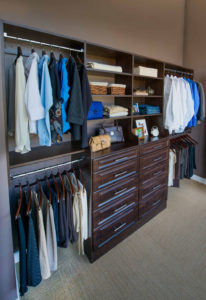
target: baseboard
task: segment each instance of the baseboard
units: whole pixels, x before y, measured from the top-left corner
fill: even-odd
[[[190,178],[193,180],[206,185],[206,179],[196,175],[194,175]]]

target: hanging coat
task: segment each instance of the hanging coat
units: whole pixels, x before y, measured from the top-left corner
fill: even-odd
[[[67,58],[63,58],[58,62],[57,67],[58,71],[61,85],[61,90],[62,106],[61,104],[62,110],[62,120],[63,134],[67,132],[70,128],[70,125],[67,119],[66,111],[69,97],[69,92],[70,88],[68,84],[68,73],[66,67],[66,65],[68,60]]]
[[[51,146],[51,137],[50,120],[49,111],[53,104],[53,99],[51,82],[49,72],[48,65],[49,59],[48,55],[44,55],[41,59],[39,65],[39,73],[40,91],[41,101],[44,108],[45,113],[44,114],[44,118],[38,121],[37,124],[38,133],[39,139],[39,144],[42,146]]]
[[[68,84],[70,87],[70,99],[68,107],[68,122],[71,124],[72,138],[77,141],[81,139],[81,135],[80,126],[83,125],[84,119],[84,115],[82,99],[81,86],[78,70],[74,58],[70,57],[69,61],[67,65],[68,77]]]
[[[87,125],[87,117],[90,106],[92,102],[92,98],[90,88],[86,69],[84,65],[79,63],[78,68],[81,84],[82,100],[84,116],[83,124],[81,129],[82,141],[82,148],[84,148],[88,147]]]
[[[26,85],[25,98],[25,103],[26,105],[29,118],[29,129],[30,133],[37,134],[37,123],[36,121],[44,118],[44,108],[42,105],[39,89],[38,68],[39,57],[37,53],[33,52],[27,60],[25,66],[26,75],[28,76]]]
[[[8,70],[8,90],[7,109],[7,116],[8,134],[9,136],[13,136],[15,131],[15,65],[16,64],[12,63]]]

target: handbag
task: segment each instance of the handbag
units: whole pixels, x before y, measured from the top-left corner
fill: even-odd
[[[103,117],[103,106],[102,102],[98,101],[92,101],[92,102],[89,109],[87,117],[87,120],[100,119],[104,118]]]
[[[102,124],[102,126],[99,130],[99,134],[108,134],[111,138],[111,143],[122,142],[126,141],[124,139],[124,137],[122,127],[117,125],[118,126],[108,127],[104,127]]]
[[[91,137],[89,141],[89,145],[92,152],[94,152],[102,150],[110,147],[111,145],[111,139],[109,135],[98,135],[100,136]]]

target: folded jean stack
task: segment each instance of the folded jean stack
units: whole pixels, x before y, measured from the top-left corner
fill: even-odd
[[[128,108],[126,108],[122,106],[110,104],[106,104],[102,105],[104,106],[104,111],[103,113],[105,117],[110,117],[108,118],[116,117],[127,116],[128,114]]]
[[[139,110],[141,115],[156,114],[160,113],[160,107],[158,106],[144,104],[140,104],[139,106]]]

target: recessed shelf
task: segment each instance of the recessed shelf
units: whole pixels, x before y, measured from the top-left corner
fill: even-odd
[[[99,97],[124,97],[122,98],[126,97],[127,98],[132,97],[132,95],[112,95],[106,94],[106,95],[92,94],[92,97],[96,97],[94,96]]]
[[[143,118],[148,117],[161,116],[162,114],[163,113],[159,113],[157,114],[153,114],[139,115],[134,115],[131,117],[136,118]]]
[[[9,156],[10,166],[12,168],[18,167],[31,164],[38,162],[50,160],[53,158],[58,158],[66,156],[68,156],[85,152],[85,150],[80,148],[80,143],[78,142],[62,142],[61,144],[57,145],[53,145],[50,147],[40,146],[32,148],[30,152],[23,154],[17,153],[14,151],[9,152]]]
[[[163,98],[163,95],[133,95],[134,98],[143,98],[141,97],[148,98]]]
[[[147,79],[152,80],[150,79],[155,80],[162,80],[165,78],[161,77],[156,77],[146,76],[134,74],[133,73],[134,79]]]
[[[109,118],[105,117],[104,117],[101,119],[87,120],[89,122],[94,122],[107,121],[117,120],[121,119],[119,120],[126,119],[130,119],[131,117],[131,115],[127,115],[129,116],[114,117]]]
[[[87,68],[87,72],[88,70],[89,74],[93,74],[93,75],[97,74],[102,75],[107,75],[105,74],[112,75],[112,74],[117,75],[115,74],[127,76],[132,76],[132,74],[130,73],[122,72],[118,72],[103,70],[91,69],[93,68]]]

